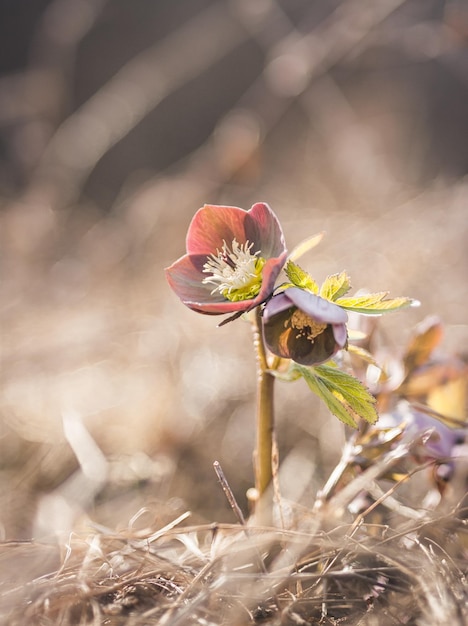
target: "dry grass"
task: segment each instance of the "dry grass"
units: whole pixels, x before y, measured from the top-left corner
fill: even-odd
[[[182,517],[162,529],[129,530],[118,533],[103,530],[71,535],[66,545],[58,569],[31,580],[9,580],[1,594],[0,613],[3,624],[151,625],[264,624],[288,626],[317,623],[369,625],[424,624],[429,626],[466,623],[468,612],[466,581],[466,553],[467,527],[458,510],[442,516],[428,514],[420,521],[409,521],[396,527],[375,523],[327,523],[316,516],[302,520],[303,530],[286,530],[214,524],[178,527]],[[44,568],[44,558],[58,560],[58,549],[38,543],[3,547],[2,560],[8,551],[14,551],[13,561],[38,559]]]

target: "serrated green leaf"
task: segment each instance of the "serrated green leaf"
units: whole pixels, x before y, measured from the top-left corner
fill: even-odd
[[[345,298],[341,297],[335,301],[339,306],[347,310],[353,311],[358,313],[370,315],[379,315],[404,308],[416,304],[416,302],[410,298],[404,297],[400,297],[387,299],[388,292],[380,292],[378,293],[370,294]]]
[[[319,289],[317,284],[308,273],[303,270],[300,266],[289,260],[284,271],[291,282],[295,286],[304,289],[308,290],[315,294],[318,294]]]
[[[334,301],[347,293],[351,287],[350,277],[344,270],[343,272],[331,275],[326,278],[320,289],[320,296],[326,299]]]
[[[288,259],[294,262],[303,255],[318,245],[322,239],[325,233],[323,232],[314,235],[309,237],[304,240],[297,245],[293,250],[289,256]]]
[[[343,396],[345,402],[350,405],[355,412],[363,419],[372,424],[377,421],[378,415],[375,407],[376,399],[362,383],[355,377],[335,367],[331,367],[327,365],[320,365],[314,367],[315,372],[330,388]]]
[[[375,406],[376,399],[362,384],[358,379],[334,367],[327,365],[317,366],[310,368],[295,364],[295,369],[299,371],[313,392],[317,394],[325,403],[331,412],[339,419],[353,428],[357,427],[357,419],[361,418],[372,424],[377,421],[378,415]]]
[[[319,377],[315,376],[312,370],[302,366],[297,366],[302,369],[302,375],[309,387],[326,405],[330,412],[347,425],[353,428],[357,428],[357,424],[354,412],[343,405],[340,398],[333,394]]]

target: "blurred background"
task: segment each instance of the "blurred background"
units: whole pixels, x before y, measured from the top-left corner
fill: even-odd
[[[87,519],[114,528],[125,525],[146,506],[146,523],[192,510],[195,520],[235,521],[211,466],[218,459],[244,511],[246,490],[253,484],[252,455],[254,436],[255,366],[249,325],[241,320],[217,329],[219,319],[195,314],[184,307],[166,285],[163,269],[185,252],[185,232],[194,212],[205,203],[249,207],[256,201],[268,201],[282,223],[290,250],[306,236],[326,230],[325,240],[301,261],[317,280],[346,268],[356,289],[384,290],[421,299],[422,307],[385,318],[381,326],[385,344],[398,355],[415,325],[427,315],[438,314],[446,324],[445,350],[464,353],[466,344],[466,304],[468,173],[468,3],[459,0],[1,0],[0,17],[0,537],[8,539],[43,538]],[[277,387],[277,421],[283,495],[307,506],[339,457],[345,431],[300,383]]]

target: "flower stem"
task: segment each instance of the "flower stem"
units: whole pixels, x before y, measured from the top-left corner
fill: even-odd
[[[257,423],[255,459],[255,485],[258,496],[255,512],[257,522],[263,525],[272,525],[273,493],[272,481],[273,477],[272,460],[274,429],[274,378],[269,369],[261,328],[261,310],[258,306],[255,312],[255,319],[253,327],[255,345],[257,357]]]

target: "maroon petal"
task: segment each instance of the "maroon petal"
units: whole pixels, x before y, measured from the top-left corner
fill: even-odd
[[[253,244],[253,252],[260,251],[260,256],[267,258],[279,256],[286,250],[283,232],[276,216],[266,203],[255,203],[249,211],[236,207],[206,205],[197,211],[189,227],[186,241],[188,254],[211,254],[222,248],[224,242],[230,245],[235,238],[240,245],[248,241]]]
[[[307,344],[304,340],[303,345],[303,353],[298,353],[296,344],[295,346],[296,354],[293,354],[292,358],[300,364],[308,366],[321,364],[329,360],[339,351],[340,347],[336,344],[331,326],[327,326],[327,328],[319,335],[315,339],[313,344],[306,349]]]
[[[259,305],[270,297],[274,289],[275,282],[286,260],[287,255],[283,234],[279,223],[273,211],[264,203],[257,203],[248,211],[235,207],[206,205],[197,211],[189,227],[186,240],[187,254],[166,269],[166,274],[169,284],[184,304],[196,311],[209,314],[221,314],[246,311]],[[253,253],[258,253],[265,263],[262,269],[262,284],[257,297],[237,302],[232,302],[223,297],[209,282],[203,282],[206,278],[204,267],[210,255],[216,255],[223,247],[225,242],[229,248],[235,239],[241,246],[248,241],[252,246]]]
[[[195,303],[199,306],[215,302],[225,302],[225,298],[219,293],[211,293],[213,287],[201,282],[205,276],[202,272],[203,265],[206,261],[206,255],[185,255],[175,262],[165,270],[167,280],[170,286],[184,304]]]
[[[284,237],[280,224],[276,216],[271,209],[266,203],[255,203],[246,215],[245,222],[245,235],[247,240],[254,243],[254,248],[261,251],[261,256],[265,258],[280,256],[286,249]]]
[[[166,277],[170,286],[183,303],[190,308],[199,312],[209,314],[223,314],[240,311],[247,311],[259,305],[271,295],[277,278],[286,260],[287,253],[286,251],[278,258],[267,260],[262,271],[262,284],[260,292],[255,298],[236,302],[227,301],[219,292],[211,293],[213,288],[211,284],[205,284],[201,281],[207,276],[202,271],[203,265],[206,261],[206,255],[185,255],[166,269]]]
[[[275,283],[286,261],[287,255],[286,249],[279,257],[268,259],[265,264],[262,270],[262,283],[260,292],[256,297],[248,302],[255,306],[265,301],[273,292]]]
[[[335,339],[333,326],[327,325],[312,341],[308,336],[308,332],[300,332],[291,326],[291,317],[297,309],[293,304],[287,309],[277,313],[267,321],[263,320],[263,334],[266,345],[271,352],[283,358],[291,359],[303,365],[316,365],[328,361],[342,346],[338,345]]]
[[[225,241],[230,246],[235,238],[240,245],[246,242],[245,228],[245,221],[247,214],[246,210],[236,207],[206,205],[197,211],[190,224],[186,239],[187,254],[204,255],[216,254],[216,250],[221,250]]]

